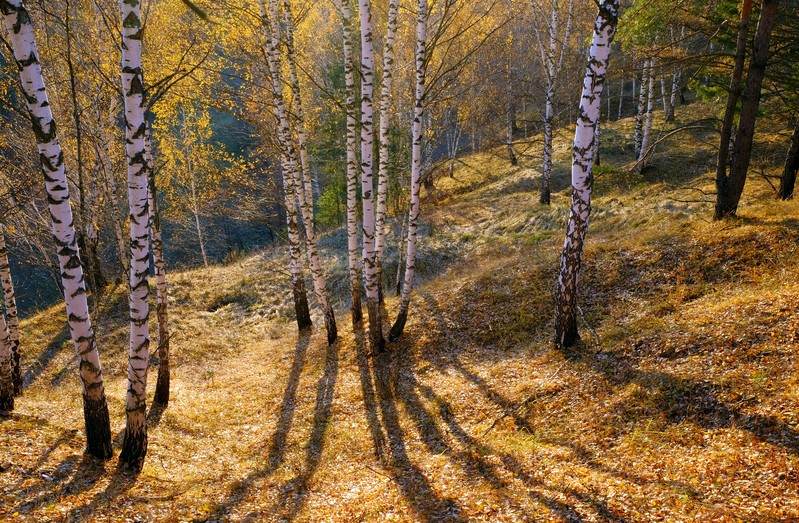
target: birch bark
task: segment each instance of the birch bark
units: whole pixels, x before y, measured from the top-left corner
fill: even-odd
[[[14,410],[15,400],[14,386],[12,376],[12,358],[11,343],[7,326],[4,315],[0,313],[0,412],[10,412]]]
[[[415,58],[415,97],[414,116],[412,124],[412,143],[411,198],[408,219],[406,265],[400,307],[397,317],[389,333],[389,340],[394,341],[402,335],[406,323],[414,281],[418,219],[420,211],[420,197],[422,150],[422,122],[424,115],[424,110],[426,87],[426,60],[428,0],[418,0],[417,19],[417,42]]]
[[[379,110],[379,155],[375,245],[376,255],[376,277],[378,288],[378,300],[383,303],[383,286],[382,267],[385,247],[388,182],[389,154],[389,127],[391,96],[394,62],[394,48],[396,37],[399,4],[399,0],[389,0],[387,31],[383,54],[381,90]]]
[[[99,458],[108,459],[112,454],[110,426],[101,366],[89,312],[84,276],[77,244],[62,151],[58,138],[43,78],[30,15],[21,0],[0,0],[0,7],[20,74],[21,83],[37,143],[44,178],[53,235],[55,239],[69,327],[79,360],[79,368],[83,389],[84,413],[87,441],[87,452]]]
[[[555,330],[555,344],[559,346],[570,346],[579,339],[576,319],[578,278],[581,266],[583,249],[591,208],[594,127],[599,117],[602,92],[607,74],[610,49],[617,25],[620,0],[603,0],[594,27],[594,33],[584,80],[575,134],[572,171],[572,205],[563,249],[560,259],[560,269],[556,291]]]
[[[140,2],[136,0],[123,0],[121,4],[122,30],[122,87],[124,96],[125,132],[126,137],[125,144],[128,180],[128,198],[130,210],[130,338],[128,368],[128,386],[126,398],[126,427],[119,461],[139,471],[143,464],[147,449],[146,404],[146,388],[149,359],[149,236],[148,173],[145,146],[146,123],[145,118],[145,101],[142,68],[142,45],[143,31],[140,15]]]
[[[340,4],[343,28],[344,66],[346,95],[347,127],[347,144],[346,148],[347,162],[347,221],[348,259],[352,305],[351,307],[352,319],[354,325],[362,323],[361,286],[360,276],[361,270],[358,252],[357,206],[358,153],[357,114],[355,72],[352,27],[352,14],[348,0],[342,0]]]
[[[22,391],[22,383],[20,367],[20,348],[18,311],[16,303],[15,291],[9,263],[7,246],[5,239],[5,227],[0,224],[0,281],[3,287],[5,310],[5,318],[7,325],[11,355],[11,377],[13,385],[14,396],[20,395]]]
[[[373,90],[374,56],[371,0],[359,0],[361,47],[361,188],[363,215],[363,264],[370,332],[370,341],[372,353],[382,352],[385,343],[382,331],[381,312],[379,306],[375,242],[375,207],[373,169],[374,120],[373,116]]]

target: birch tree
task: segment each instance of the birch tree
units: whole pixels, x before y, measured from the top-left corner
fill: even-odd
[[[84,414],[88,453],[103,459],[109,458],[112,453],[109,417],[98,350],[89,313],[84,276],[77,244],[63,157],[42,74],[31,17],[21,0],[2,0],[0,6],[20,75],[21,84],[36,140],[44,178],[53,235],[56,242],[69,329],[76,349],[83,392]]]
[[[126,426],[120,461],[135,469],[141,469],[147,451],[146,398],[147,371],[149,362],[149,281],[149,208],[148,204],[149,184],[145,145],[146,126],[144,89],[142,71],[142,43],[143,31],[140,16],[140,2],[136,0],[123,0],[121,5],[122,13],[122,86],[124,97],[125,135],[128,181],[128,196],[130,211],[130,335],[128,369],[128,385],[126,399]]]
[[[14,386],[12,376],[12,356],[11,345],[5,317],[0,313],[0,412],[10,412],[14,410],[15,400]]]
[[[0,224],[0,282],[3,288],[5,309],[5,318],[7,325],[11,355],[11,376],[14,394],[16,396],[20,395],[22,391],[22,383],[20,367],[20,351],[19,322],[15,291],[9,263],[8,252],[5,239],[5,227]]]
[[[533,26],[539,50],[539,58],[546,75],[546,81],[544,123],[544,140],[542,174],[539,203],[549,205],[551,200],[551,180],[553,145],[554,101],[555,91],[562,67],[571,32],[574,4],[574,0],[569,0],[568,8],[563,26],[561,26],[561,13],[558,1],[548,2],[550,11],[548,17],[545,9],[538,0],[532,0],[531,5],[534,19]]]
[[[353,41],[352,16],[349,0],[340,0],[343,30],[344,66],[346,98],[346,165],[347,174],[346,189],[348,263],[351,297],[351,308],[352,320],[354,325],[362,323],[361,284],[360,276],[361,270],[358,252],[358,243],[357,182],[359,165],[358,156],[358,136],[357,131],[358,123],[356,99],[356,86],[355,79],[356,69],[354,59]]]
[[[312,276],[316,298],[323,313],[327,334],[328,342],[332,344],[337,339],[337,330],[334,312],[327,293],[325,278],[319,257],[314,228],[313,211],[306,200],[304,185],[301,173],[284,96],[278,46],[280,30],[276,15],[278,11],[275,0],[270,0],[269,11],[267,11],[265,3],[261,0],[260,4],[266,39],[268,67],[271,79],[275,116],[278,122],[278,136],[283,156],[283,179],[289,207],[301,213],[305,227],[306,251]],[[298,210],[293,203],[295,197],[298,203]]]
[[[634,171],[641,172],[645,166],[650,153],[650,149],[654,107],[654,95],[655,75],[654,58],[650,57],[645,63],[642,84],[646,81],[646,107],[643,119],[643,128],[639,148],[638,159]]]
[[[399,0],[389,0],[387,30],[383,53],[381,90],[379,112],[379,151],[378,184],[376,215],[376,231],[375,242],[376,258],[375,263],[379,302],[383,302],[383,287],[382,268],[385,246],[385,231],[386,223],[389,165],[389,125],[394,63],[394,46],[396,40]]]
[[[370,343],[373,352],[381,352],[384,347],[384,341],[379,303],[375,243],[375,207],[374,202],[373,163],[374,130],[373,121],[373,89],[374,57],[373,34],[371,7],[371,0],[359,0],[361,47],[361,176],[363,219],[363,265],[370,330]]]
[[[584,80],[574,140],[572,172],[572,205],[563,249],[560,259],[560,268],[556,291],[555,330],[555,343],[559,346],[572,346],[579,338],[576,319],[578,277],[581,268],[583,249],[591,208],[594,128],[598,120],[601,106],[601,97],[607,73],[610,51],[618,20],[620,0],[602,0],[594,27],[594,33]]]
[[[389,340],[394,341],[402,335],[406,323],[414,281],[416,254],[416,246],[418,223],[420,208],[420,191],[422,172],[422,127],[426,90],[426,71],[427,27],[428,5],[427,0],[418,0],[417,9],[417,40],[415,60],[414,116],[412,122],[411,202],[408,217],[406,265],[399,311],[396,319],[389,333]]]
[[[167,285],[161,226],[156,179],[152,150],[150,129],[148,124],[145,133],[145,154],[147,166],[148,186],[148,204],[150,228],[151,251],[153,264],[156,289],[156,315],[158,326],[158,351],[159,367],[154,398],[154,402],[166,407],[169,403],[170,389],[169,342],[170,338],[168,318],[168,308]]]

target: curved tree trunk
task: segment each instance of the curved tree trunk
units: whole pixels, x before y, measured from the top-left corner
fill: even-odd
[[[15,396],[21,395],[22,390],[22,383],[20,365],[19,321],[15,295],[15,291],[11,274],[5,235],[4,226],[0,224],[0,281],[3,287],[5,310],[5,318],[7,325],[11,354],[11,377]]]
[[[559,346],[569,346],[579,339],[576,319],[578,278],[582,262],[583,249],[591,208],[594,127],[599,119],[601,96],[608,68],[609,54],[617,23],[620,0],[603,0],[594,28],[594,34],[584,80],[574,141],[572,173],[572,206],[562,253],[556,292],[555,331],[555,344]]]
[[[375,242],[375,232],[376,228],[375,217],[373,169],[373,152],[374,136],[373,113],[373,88],[374,54],[372,27],[371,0],[359,0],[361,47],[362,56],[361,63],[361,176],[363,219],[363,264],[370,332],[370,341],[372,353],[382,352],[385,343],[382,331],[381,311],[379,305]]]
[[[158,200],[158,195],[151,144],[150,128],[147,124],[145,139],[145,150],[147,166],[148,184],[148,201],[152,256],[156,289],[156,317],[158,325],[158,353],[159,365],[154,398],[154,402],[166,407],[169,403],[170,389],[169,344],[170,335],[169,331],[167,285]]]
[[[791,140],[791,146],[787,155],[783,172],[781,176],[778,197],[783,200],[787,200],[793,197],[796,179],[799,168],[799,119],[797,119]]]
[[[418,0],[417,23],[417,45],[415,59],[416,72],[415,81],[415,97],[414,118],[412,124],[411,198],[408,219],[406,266],[399,312],[389,334],[389,340],[394,341],[402,335],[406,323],[414,280],[415,268],[417,231],[420,208],[420,197],[422,149],[422,122],[424,114],[426,71],[427,23],[428,7],[427,0]]]
[[[119,461],[136,470],[140,470],[145,458],[148,444],[146,421],[146,388],[149,359],[149,238],[148,173],[145,146],[146,129],[144,88],[142,73],[142,28],[140,16],[140,3],[136,0],[122,0],[122,86],[124,95],[126,140],[125,144],[128,179],[128,198],[130,210],[130,337],[128,367],[128,385],[126,399],[126,429]]]
[[[387,206],[389,156],[389,122],[394,61],[394,45],[396,37],[399,4],[399,0],[389,0],[388,19],[388,25],[383,54],[382,77],[379,114],[379,156],[375,246],[376,254],[376,276],[378,288],[378,298],[381,304],[383,301],[383,283],[382,268],[385,246],[385,229]]]
[[[360,265],[358,253],[357,196],[357,184],[359,164],[358,157],[358,126],[356,98],[356,90],[352,23],[352,15],[348,0],[341,0],[341,6],[343,34],[345,86],[346,90],[347,134],[346,154],[347,158],[347,219],[348,261],[352,304],[351,309],[353,325],[361,324],[362,320]]]
[[[776,16],[778,0],[764,0],[762,4],[756,34],[754,39],[752,56],[748,71],[744,90],[741,96],[742,102],[738,128],[733,146],[733,156],[730,163],[730,171],[728,176],[720,176],[722,167],[720,164],[717,173],[717,198],[714,217],[717,220],[736,215],[738,206],[744,187],[750,161],[756,120],[761,94],[761,89],[769,54],[769,43]],[[719,163],[723,159],[720,152]]]
[[[20,78],[38,147],[48,200],[53,234],[56,242],[69,328],[80,361],[79,368],[83,388],[84,412],[87,440],[87,452],[99,458],[108,459],[112,454],[110,426],[99,355],[89,314],[83,270],[77,245],[62,150],[57,135],[43,79],[30,16],[20,0],[3,0],[0,6],[20,73]]]

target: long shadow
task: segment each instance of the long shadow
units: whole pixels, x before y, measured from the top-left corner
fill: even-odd
[[[365,343],[365,335],[362,324],[352,330],[355,338],[356,358],[359,371],[359,375],[367,423],[372,437],[376,459],[383,465],[387,465],[386,456],[386,437],[381,425],[378,412],[375,389],[370,361],[367,349]]]
[[[98,509],[105,508],[110,511],[112,506],[117,499],[131,488],[135,484],[139,474],[139,471],[133,471],[120,464],[115,468],[111,480],[106,488],[103,492],[99,493],[87,504],[78,508],[73,509],[68,520],[73,521],[91,521],[94,514]]]
[[[33,498],[22,502],[13,510],[22,514],[29,514],[44,504],[57,501],[65,496],[78,494],[90,490],[105,473],[105,463],[87,454],[81,456],[73,454],[67,457],[53,469],[48,471],[47,477],[43,483],[25,493],[27,499],[32,494],[39,494]],[[43,475],[45,471],[40,471]]]
[[[147,416],[147,424],[149,428],[156,427],[160,423],[164,413],[168,407],[160,403],[154,402],[150,407]]]
[[[70,340],[70,332],[67,324],[65,323],[62,329],[52,340],[47,346],[29,366],[24,372],[22,377],[23,383],[23,389],[29,388],[33,383],[44,371],[51,362],[64,348],[64,343]]]
[[[783,448],[795,455],[799,455],[799,433],[777,417],[745,413],[739,408],[726,403],[718,399],[719,386],[712,383],[700,381],[682,380],[666,372],[641,370],[631,362],[631,358],[611,352],[603,352],[595,354],[582,354],[580,361],[587,362],[594,370],[603,374],[610,383],[619,386],[634,383],[653,393],[653,397],[657,398],[655,405],[670,423],[690,422],[709,430],[721,428],[739,428],[747,431],[759,440]]]
[[[275,511],[282,509],[285,514],[285,519],[291,521],[297,516],[308,494],[310,488],[309,484],[320,464],[325,441],[325,436],[331,420],[332,408],[338,374],[339,350],[339,343],[334,343],[327,346],[325,361],[324,372],[317,385],[317,392],[313,420],[313,428],[306,449],[306,456],[304,468],[296,477],[286,483],[281,490],[281,494]]]
[[[421,469],[412,462],[408,456],[405,441],[405,434],[400,424],[396,406],[397,400],[393,391],[397,378],[391,352],[386,352],[373,358],[374,374],[379,408],[382,419],[382,423],[387,435],[389,454],[388,464],[394,480],[417,518],[423,522],[463,521],[461,515],[462,510],[455,500],[439,498]]]
[[[306,330],[300,333],[295,347],[294,358],[284,393],[277,425],[271,441],[268,457],[268,465],[267,474],[273,472],[282,463],[285,453],[286,439],[291,428],[296,407],[296,399],[299,382],[305,362],[310,338],[310,331]]]

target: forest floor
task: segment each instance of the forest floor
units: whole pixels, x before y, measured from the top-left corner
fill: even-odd
[[[0,521],[799,521],[799,202],[778,203],[761,173],[777,174],[789,137],[759,132],[758,151],[737,220],[710,222],[714,133],[697,129],[676,135],[660,145],[644,175],[630,175],[632,121],[606,124],[580,294],[582,344],[570,351],[555,350],[552,344],[553,289],[569,200],[570,132],[559,134],[552,207],[538,205],[538,140],[519,140],[520,165],[512,168],[501,149],[462,157],[452,178],[442,177],[424,201],[421,273],[405,335],[384,354],[369,358],[363,331],[353,329],[343,300],[338,311],[340,341],[329,347],[318,319],[312,332],[299,336],[290,319],[285,259],[275,249],[223,266],[171,275],[172,399],[166,411],[150,412],[149,449],[144,469],[138,475],[83,455],[81,394],[74,354],[60,304],[23,321],[25,389],[12,416],[0,419]],[[123,431],[128,317],[123,288],[103,300],[96,322],[117,455]],[[342,243],[334,234],[325,240],[332,288],[344,299],[346,284]],[[677,113],[687,118],[713,109],[696,104]],[[388,292],[387,315],[392,320],[398,301]],[[157,362],[153,362],[149,390],[154,388]]]

